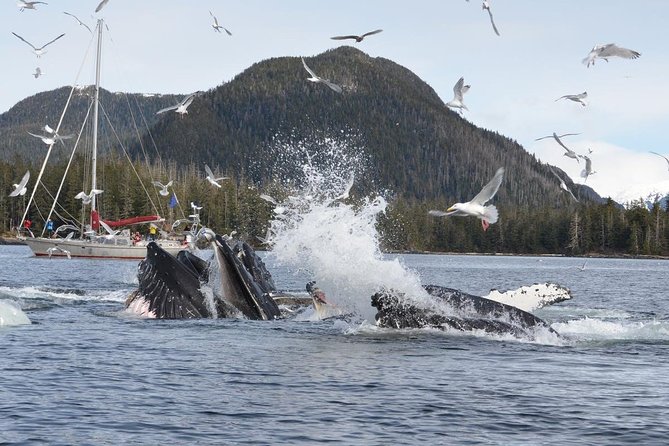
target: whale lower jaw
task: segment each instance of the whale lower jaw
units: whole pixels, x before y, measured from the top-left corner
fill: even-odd
[[[487,333],[533,339],[536,329],[543,329],[555,333],[545,321],[527,312],[515,307],[441,286],[429,285],[424,287],[430,296],[434,299],[428,308],[401,293],[390,290],[382,290],[372,296],[372,305],[378,310],[375,318],[378,326],[397,329],[420,328],[452,329],[460,331],[483,331]]]

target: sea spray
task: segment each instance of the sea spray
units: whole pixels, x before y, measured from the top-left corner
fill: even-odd
[[[0,300],[0,327],[7,326],[22,325],[31,324],[31,322],[24,312],[13,302],[4,300]]]
[[[354,202],[347,197],[352,185],[365,175],[365,162],[363,150],[353,150],[344,142],[330,139],[321,142],[314,149],[304,142],[283,149],[288,152],[283,159],[293,161],[300,159],[302,163],[297,171],[302,174],[282,184],[292,184],[293,188],[287,192],[287,198],[281,201],[277,207],[278,215],[271,221],[267,241],[272,247],[271,254],[277,263],[285,265],[296,271],[306,270],[326,294],[330,301],[370,320],[374,318],[375,310],[371,305],[371,296],[384,286],[413,297],[426,296],[417,273],[408,269],[396,259],[387,261],[380,249],[379,235],[376,226],[378,216],[386,210],[387,202],[382,196],[365,197]]]

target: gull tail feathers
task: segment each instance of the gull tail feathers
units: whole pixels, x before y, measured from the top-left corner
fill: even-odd
[[[483,217],[488,223],[493,224],[497,222],[498,220],[498,211],[495,205],[489,205],[484,207],[484,217]]]

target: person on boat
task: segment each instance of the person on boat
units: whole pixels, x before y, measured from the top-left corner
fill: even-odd
[[[136,244],[140,242],[141,240],[141,236],[139,232],[137,231],[136,231],[133,236],[133,244]]]
[[[30,219],[26,218],[23,223],[23,227],[27,234],[28,234],[32,237],[33,235],[31,231],[32,223],[32,222]]]
[[[157,234],[156,228],[154,225],[150,225],[149,230],[149,241],[154,241],[156,238],[156,232]]]
[[[46,225],[46,229],[49,236],[50,238],[52,234],[54,229],[54,225],[52,220],[48,220]]]

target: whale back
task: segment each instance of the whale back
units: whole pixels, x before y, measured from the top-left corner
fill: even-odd
[[[376,321],[379,326],[398,329],[431,327],[441,329],[449,328],[464,331],[482,330],[488,333],[512,335],[516,337],[533,338],[533,329],[540,327],[553,331],[545,321],[529,313],[512,306],[462,292],[458,290],[434,285],[429,285],[424,287],[434,301],[420,304],[401,293],[386,289],[380,291],[372,296],[372,306],[377,307]]]

